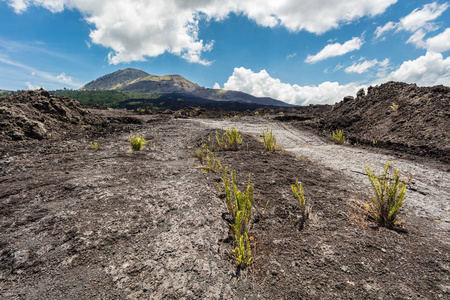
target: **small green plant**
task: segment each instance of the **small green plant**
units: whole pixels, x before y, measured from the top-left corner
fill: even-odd
[[[214,153],[209,150],[207,150],[206,157],[206,163],[205,170],[202,172],[207,173],[211,172],[215,173],[219,173],[223,168],[219,158],[218,157],[214,155]]]
[[[309,217],[309,209],[308,211],[306,200],[304,196],[304,190],[302,184],[297,181],[299,180],[296,180],[295,184],[291,185],[291,188],[295,196],[297,197],[301,211],[302,218],[300,227],[303,228],[303,226],[306,221]]]
[[[129,139],[131,143],[131,150],[134,151],[139,151],[145,148],[145,146],[147,143],[147,141],[141,136],[137,137],[135,133],[134,136],[129,136]],[[152,141],[150,141],[150,147],[152,147]]]
[[[397,111],[399,107],[399,105],[394,102],[393,102],[391,106],[390,107],[394,112],[398,112]]]
[[[310,161],[311,163],[315,163],[313,162],[315,161],[310,158],[305,156],[297,156],[297,158],[302,159],[304,159]]]
[[[392,228],[397,220],[398,222],[397,216],[404,203],[406,188],[407,183],[411,180],[411,176],[406,180],[401,180],[398,169],[395,169],[394,174],[389,174],[391,160],[385,166],[381,176],[376,176],[368,166],[364,167],[373,189],[374,194],[371,197],[371,202],[365,205],[369,216],[381,226]]]
[[[255,111],[254,114],[255,116],[259,116],[260,112],[259,114],[259,111]]]
[[[284,115],[284,112],[281,111],[277,114],[281,115]]]
[[[203,163],[206,157],[209,150],[208,145],[206,143],[202,143],[200,147],[195,147],[194,152],[196,156],[199,160],[202,164]]]
[[[343,144],[345,141],[344,130],[340,130],[336,129],[336,131],[332,133],[332,137],[333,141],[337,144]]]
[[[91,148],[93,148],[93,150],[97,152],[99,149],[99,143],[97,142],[91,142]]]
[[[218,130],[217,132],[216,130],[216,140],[218,144],[221,149],[237,151],[238,147],[242,142],[243,138],[243,134],[239,133],[241,132],[234,127],[225,131],[222,130],[222,134],[219,134]]]
[[[254,188],[251,182],[251,172],[249,175],[248,183],[246,191],[242,192],[238,190],[235,169],[230,172],[230,178],[228,178],[228,167],[225,167],[221,177],[224,188],[223,190],[218,183],[219,192],[225,197],[225,202],[227,206],[227,209],[231,216],[233,221],[230,225],[235,238],[236,246],[233,252],[237,262],[238,267],[243,268],[252,261],[249,234],[251,217],[254,199]],[[266,206],[267,209],[268,202]]]
[[[263,131],[263,135],[264,149],[271,152],[275,151],[277,148],[276,142],[276,138],[274,134],[272,132],[272,128],[269,133],[268,127],[265,132],[264,128]]]

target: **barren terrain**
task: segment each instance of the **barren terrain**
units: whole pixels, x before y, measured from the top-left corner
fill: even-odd
[[[0,144],[0,299],[327,299],[444,299],[450,297],[450,225],[450,177],[448,164],[426,159],[408,160],[399,158],[398,153],[335,145],[307,130],[261,117],[214,119],[174,119],[164,115],[134,115],[130,111],[92,110],[88,118],[109,121],[94,128],[74,122],[72,131],[52,139],[13,141],[2,140]],[[224,165],[236,170],[243,189],[251,171],[256,193],[261,193],[262,202],[270,200],[267,213],[254,218],[251,231],[254,260],[249,267],[238,273],[231,252],[233,248],[225,205],[220,198],[215,184],[219,177],[214,174],[204,174],[192,149],[217,130],[234,126],[246,134],[239,151],[221,151],[216,153]],[[366,163],[379,172],[389,159],[405,175],[413,174],[413,181],[408,188],[405,208],[400,216],[406,223],[405,230],[390,230],[373,226],[363,227],[350,221],[351,209],[355,202],[368,199],[370,189],[363,170]],[[297,178],[302,182],[313,215],[301,231],[298,225],[300,211],[290,188]],[[259,138],[263,128],[272,128],[283,151],[265,153]],[[153,148],[131,153],[128,138],[134,132],[153,142]],[[97,141],[101,148],[95,153],[89,144]]]

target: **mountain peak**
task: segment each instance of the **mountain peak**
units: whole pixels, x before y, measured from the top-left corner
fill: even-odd
[[[150,75],[143,71],[137,69],[131,68],[127,68],[125,69],[116,71],[112,73],[103,76],[95,80],[90,82],[81,88],[80,90],[107,90],[118,89],[139,78],[145,77]]]

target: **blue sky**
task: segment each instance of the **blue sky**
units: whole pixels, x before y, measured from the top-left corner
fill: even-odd
[[[358,89],[392,80],[427,86],[439,84],[450,85],[450,3],[445,1],[349,0],[344,1],[320,0],[313,1],[303,0],[198,0],[194,1],[178,0],[0,0],[0,89],[16,90],[43,87],[50,90],[64,87],[75,89],[103,75],[129,67],[140,69],[154,75],[179,74],[203,86],[239,90],[258,96],[268,96],[294,104],[335,103],[347,95],[354,95]]]

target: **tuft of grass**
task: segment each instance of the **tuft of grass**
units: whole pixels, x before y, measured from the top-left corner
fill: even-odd
[[[398,221],[397,216],[404,203],[406,188],[407,183],[411,180],[411,176],[406,180],[402,180],[399,174],[399,170],[397,169],[392,173],[390,171],[391,160],[385,166],[383,172],[380,176],[375,175],[370,168],[366,165],[365,170],[373,189],[373,195],[371,195],[371,203],[365,204],[369,217],[378,223],[378,225],[390,228]]]
[[[397,111],[399,107],[399,105],[394,102],[393,102],[391,106],[390,107],[394,112],[398,112]]]
[[[304,224],[309,217],[309,210],[307,206],[306,200],[304,196],[304,190],[302,184],[297,181],[299,180],[296,180],[295,184],[291,185],[291,188],[295,196],[297,197],[301,211],[302,218],[300,227],[303,228]]]
[[[264,149],[267,151],[274,152],[277,148],[276,142],[276,138],[274,134],[272,132],[272,128],[269,133],[269,129],[267,127],[266,132],[263,128],[263,135]]]
[[[134,151],[139,151],[145,148],[145,146],[147,143],[147,141],[141,136],[137,137],[135,133],[134,136],[129,136],[129,139],[131,143],[131,150]],[[150,139],[150,149],[152,146],[152,142]]]
[[[238,131],[235,127],[231,127],[233,128],[223,131],[222,129],[222,134],[219,134],[218,130],[217,132],[216,130],[216,140],[220,148],[226,150],[231,150],[235,151],[238,150],[238,146],[242,143],[243,139],[243,134],[241,134],[239,130]]]
[[[333,141],[337,144],[343,144],[345,141],[344,130],[340,130],[336,129],[336,131],[332,133],[332,137]]]
[[[93,150],[97,152],[99,149],[99,143],[97,142],[91,142],[91,148],[93,148]]]

